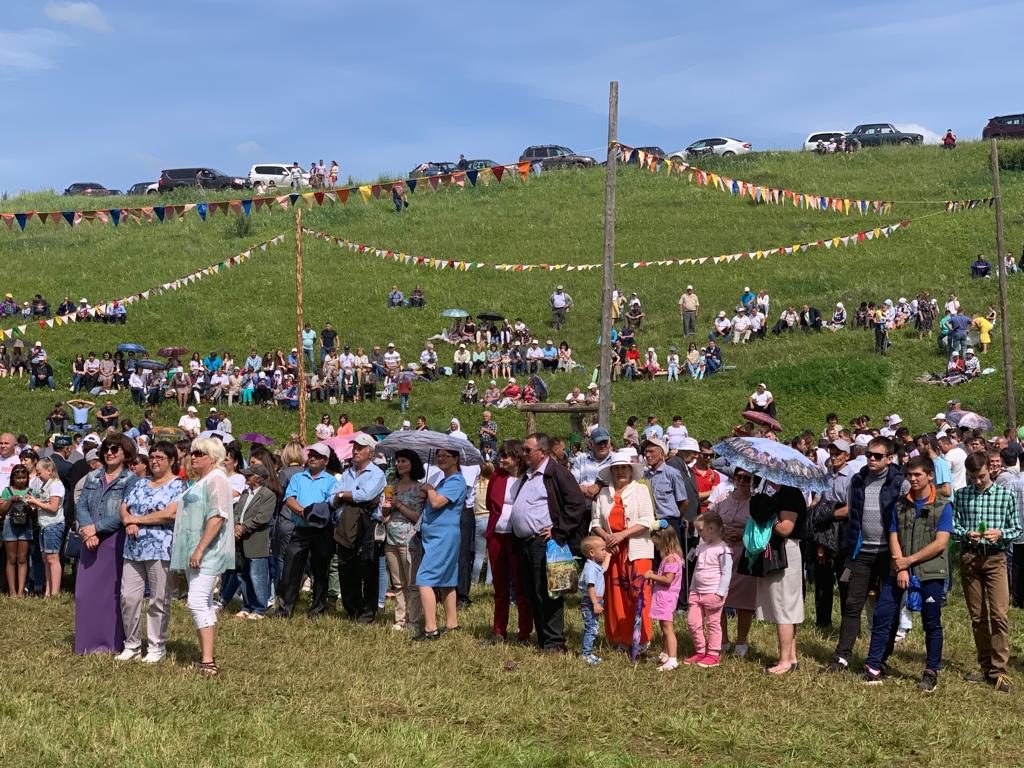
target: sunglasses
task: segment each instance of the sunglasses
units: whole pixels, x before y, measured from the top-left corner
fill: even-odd
[[[205,457],[208,455],[206,452],[195,450],[190,452],[190,456],[193,458],[198,458]]]
[[[100,454],[113,454],[117,453],[121,450],[121,446],[115,445],[109,445],[107,446],[102,446],[100,449]]]
[[[716,456],[715,455],[714,453],[707,453],[701,452],[701,456],[708,459],[712,459]]]
[[[890,455],[886,453],[869,452],[866,454],[868,458],[873,459],[877,461],[882,461]]]

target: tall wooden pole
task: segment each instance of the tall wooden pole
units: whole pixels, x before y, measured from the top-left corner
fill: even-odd
[[[302,248],[302,208],[295,207],[295,260],[297,311],[297,340],[296,347],[298,352],[297,367],[297,389],[299,416],[299,431],[300,439],[304,445],[307,438],[307,413],[305,367],[305,358],[303,346],[303,329],[304,325],[303,306],[303,271]]]
[[[599,373],[599,399],[598,422],[601,427],[610,430],[611,398],[611,370],[612,346],[611,341],[612,319],[612,294],[614,281],[615,229],[616,201],[617,131],[618,81],[611,81],[609,95],[608,130],[608,144],[606,174],[604,225],[603,278],[601,321],[601,343]]]
[[[998,278],[1000,302],[1000,320],[1002,340],[1002,351],[1007,418],[1008,424],[1016,435],[1017,419],[1015,402],[1010,333],[1010,326],[1008,314],[1007,281],[1005,258],[1005,251],[997,140],[991,139],[991,163],[993,182],[993,193],[995,204],[996,238],[996,255],[998,263]]]

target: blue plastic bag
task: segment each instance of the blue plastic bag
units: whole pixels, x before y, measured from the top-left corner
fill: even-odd
[[[909,585],[907,593],[907,609],[912,612],[920,612],[922,609],[923,601],[920,580],[915,576],[911,575],[909,581]]]
[[[575,592],[578,588],[578,572],[574,556],[567,545],[560,545],[552,539],[547,542],[546,549],[546,571],[549,597],[555,598],[565,594]]]

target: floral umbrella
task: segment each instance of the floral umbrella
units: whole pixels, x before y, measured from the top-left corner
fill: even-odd
[[[778,484],[795,487],[801,490],[822,491],[829,487],[828,478],[825,470],[788,445],[766,438],[732,437],[719,442],[714,448],[716,453],[734,465]]]

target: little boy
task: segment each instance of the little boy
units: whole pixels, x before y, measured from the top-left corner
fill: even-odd
[[[588,536],[582,540],[581,548],[586,559],[579,581],[581,596],[581,608],[584,625],[581,654],[584,661],[591,665],[598,665],[602,660],[593,653],[593,647],[598,631],[598,616],[603,613],[603,597],[605,589],[605,572],[608,566],[610,556],[605,547],[604,541],[599,536]]]

